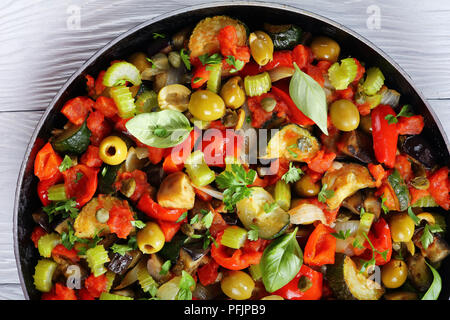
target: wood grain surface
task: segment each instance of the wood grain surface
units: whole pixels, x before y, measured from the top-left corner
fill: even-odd
[[[69,76],[100,48],[120,34],[154,16],[192,5],[209,2],[205,0],[178,1],[132,0],[3,0],[0,4],[0,114],[0,174],[2,178],[0,186],[0,299],[24,299],[19,283],[13,251],[12,221],[13,201],[18,172],[29,139],[38,120],[53,97]],[[346,0],[338,2],[332,0],[270,1],[308,10],[336,21],[359,33],[371,41],[393,58],[410,76],[429,101],[450,136],[450,1],[444,0],[423,1],[419,0]]]

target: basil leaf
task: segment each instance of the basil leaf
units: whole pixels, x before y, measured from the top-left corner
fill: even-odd
[[[268,292],[273,292],[281,288],[291,281],[298,274],[303,262],[303,254],[296,239],[297,228],[292,233],[286,234],[273,241],[264,251],[260,264],[262,275],[262,280],[265,287]]]
[[[327,106],[325,93],[323,89],[312,77],[301,71],[295,63],[294,64],[295,71],[291,79],[289,87],[289,92],[290,96],[296,105],[298,109],[304,113],[308,117],[315,122],[318,127],[328,136],[327,125]]]
[[[166,148],[176,146],[185,140],[188,136],[192,128],[188,119],[181,112],[173,110],[161,110],[163,111],[148,113],[143,113],[136,116],[126,123],[126,127],[130,134],[137,138],[138,140],[147,145],[158,148]]]
[[[422,298],[422,300],[437,300],[441,291],[442,287],[442,281],[440,276],[438,272],[431,265],[426,262],[425,262],[428,266],[432,272],[433,276],[433,280],[430,286],[427,291]]]

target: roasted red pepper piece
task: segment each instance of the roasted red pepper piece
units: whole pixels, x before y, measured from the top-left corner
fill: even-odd
[[[198,277],[200,282],[203,286],[207,286],[216,282],[218,276],[218,272],[219,264],[213,259],[211,259],[208,263],[198,269],[197,274]]]
[[[398,132],[396,123],[389,124],[385,118],[389,115],[396,116],[395,111],[389,105],[380,105],[371,111],[372,134],[373,138],[373,145],[376,158],[378,162],[383,163],[390,168],[394,168],[397,148]]]
[[[113,115],[116,115],[118,111],[117,107],[113,99],[104,96],[100,96],[95,102],[94,106],[92,107],[96,110],[99,111],[106,117],[111,118],[115,116]]]
[[[446,167],[442,167],[430,176],[429,179],[430,184],[429,191],[433,198],[440,206],[446,210],[449,210],[450,206],[450,193],[449,195],[450,187],[450,182],[448,176],[450,170]]]
[[[112,131],[112,127],[106,119],[104,115],[99,111],[94,111],[89,114],[87,121],[87,126],[91,133],[90,139],[91,143],[95,146],[99,146],[102,140]]]
[[[374,177],[375,181],[375,185],[377,188],[381,186],[383,180],[387,177],[387,173],[384,169],[381,164],[376,165],[372,163],[369,163],[368,165],[368,169],[371,175]]]
[[[183,209],[177,209],[165,208],[160,205],[152,199],[148,193],[145,193],[140,199],[137,205],[137,208],[146,214],[150,217],[156,219],[169,222],[176,222],[179,218],[187,210]]]
[[[396,159],[394,167],[398,170],[401,176],[405,181],[405,182],[409,182],[414,176],[414,175],[412,171],[411,163],[406,155],[401,155],[401,154],[396,156]]]
[[[424,120],[422,116],[420,115],[414,115],[416,116],[406,117],[402,117],[404,116],[399,117],[397,125],[399,135],[416,135],[421,133],[424,127]]]
[[[221,214],[213,210],[210,211],[212,211],[214,215],[213,217],[213,221],[209,230],[211,234],[213,237],[217,236],[220,232],[224,231],[228,226],[226,222],[223,218]]]
[[[189,136],[180,144],[175,147],[169,148],[165,150],[166,154],[168,154],[164,160],[163,165],[163,170],[169,173],[180,171],[184,168],[184,163],[191,153],[197,140],[201,133],[195,129],[191,131]]]
[[[156,221],[161,229],[165,237],[165,242],[170,242],[177,232],[179,231],[182,224],[187,222],[187,218],[186,218],[181,221],[177,223],[175,222],[169,222],[161,220],[156,220]]]
[[[101,276],[96,277],[92,274],[86,278],[85,283],[85,287],[88,292],[92,297],[96,298],[100,297],[101,293],[106,291],[107,285],[108,280],[105,274],[99,275]]]
[[[56,153],[52,147],[52,145],[48,142],[37,154],[35,159],[34,166],[34,173],[41,181],[50,179],[59,174],[59,166],[62,161],[61,157]]]
[[[113,206],[109,212],[109,218],[107,223],[111,232],[116,234],[119,238],[126,239],[128,235],[129,235],[133,228],[131,221],[134,221],[133,214],[130,209],[126,206]]]
[[[33,230],[31,235],[31,239],[34,244],[35,247],[38,248],[38,242],[41,237],[47,234],[47,233],[42,227],[38,226],[36,226]]]
[[[307,164],[310,169],[314,171],[319,173],[323,173],[327,171],[331,166],[333,162],[336,157],[336,154],[332,152],[329,152],[324,149],[320,150],[319,150],[313,158],[309,160],[307,160]]]
[[[97,189],[98,180],[97,177],[98,170],[89,167],[83,164],[79,164],[75,166],[68,169],[63,172],[66,194],[68,198],[74,198],[77,202],[77,208],[80,208],[90,200],[91,200]]]
[[[233,130],[208,130],[203,137],[201,144],[201,149],[204,155],[205,161],[208,166],[225,167],[225,157],[233,157],[238,158],[240,154],[243,143],[243,137],[234,133]]]
[[[392,242],[390,230],[389,226],[383,218],[379,218],[372,226],[369,232],[368,237],[370,241],[374,247],[377,251],[382,252],[387,251],[385,260],[382,255],[376,252],[375,257],[376,265],[383,265],[389,262],[391,258],[392,254]],[[367,249],[359,257],[365,260],[370,260],[372,257],[372,248],[367,240],[366,240],[363,246]]]
[[[288,300],[318,300],[322,297],[323,277],[322,273],[318,272],[303,264],[300,269],[300,270],[293,280],[277,291],[273,292],[274,295],[278,295]],[[306,290],[301,290],[299,287],[299,281],[301,280],[309,283],[310,287]],[[308,279],[301,279],[305,277]]]
[[[73,262],[78,262],[80,259],[75,248],[74,248],[70,250],[65,247],[61,244],[57,244],[53,249],[51,253],[52,256],[55,261],[59,258],[64,258],[69,260]]]
[[[38,182],[37,186],[37,190],[39,198],[40,199],[42,204],[45,206],[49,205],[51,202],[48,198],[48,189],[52,186],[58,183],[63,180],[63,176],[58,170],[58,173],[51,178],[46,180],[40,181]]]
[[[206,70],[207,65],[202,65],[195,69],[191,80],[191,85],[192,89],[197,89],[201,87],[208,81],[210,72],[209,70]]]
[[[95,298],[88,292],[86,288],[81,288],[77,293],[79,301],[80,300],[95,300]]]
[[[87,150],[86,151],[81,157],[80,161],[81,163],[93,168],[98,168],[102,165],[103,161],[100,159],[99,154],[99,149],[98,147],[93,145],[89,145]]]
[[[322,70],[318,67],[311,64],[308,64],[304,69],[305,73],[306,73],[311,77],[317,82],[318,82],[321,87],[324,87],[324,84],[325,82]]]
[[[229,25],[222,28],[219,32],[217,38],[218,39],[221,53],[224,57],[230,56],[234,56],[238,60],[240,60],[246,63],[250,60],[250,49],[246,46],[238,46],[238,39],[236,30],[234,26]]]
[[[41,297],[42,300],[77,300],[77,297],[74,290],[67,287],[59,283],[56,283],[50,292],[46,293],[43,293]]]
[[[315,229],[311,234],[306,244],[304,252],[304,261],[307,265],[316,266],[321,266],[325,264],[333,264],[335,260],[336,242],[336,238],[330,234],[334,232],[333,229],[321,223],[322,224],[317,225]]]
[[[278,51],[273,52],[273,60],[268,63],[262,67],[262,71],[266,71],[271,70],[278,67],[293,67],[293,58],[292,51],[286,50],[282,50]]]
[[[211,245],[211,257],[221,266],[230,270],[241,270],[246,268],[253,264],[258,264],[261,258],[263,253],[263,249],[259,251],[254,251],[254,248],[245,250],[245,245],[248,245],[248,242],[252,242],[247,240],[243,248],[235,250],[230,256],[229,248],[221,244],[221,239],[224,232],[220,232],[217,237],[216,240],[218,247],[214,244]]]
[[[67,118],[69,121],[75,125],[81,125],[85,120],[88,114],[92,109],[94,105],[94,101],[87,97],[80,96],[72,99],[66,102],[63,107],[61,111]]]

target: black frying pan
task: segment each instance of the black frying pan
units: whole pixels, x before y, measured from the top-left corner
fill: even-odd
[[[327,35],[336,40],[341,46],[343,56],[352,55],[367,64],[380,67],[387,80],[387,85],[399,91],[402,95],[402,100],[412,105],[416,112],[424,116],[426,128],[424,132],[429,141],[435,146],[444,164],[449,165],[449,152],[450,144],[440,123],[432,109],[404,71],[382,51],[358,34],[335,22],[307,11],[282,5],[256,2],[221,2],[186,8],[159,16],[128,31],[109,43],[88,60],[79,70],[75,72],[59,91],[41,118],[32,136],[19,174],[15,198],[14,217],[14,226],[15,254],[19,275],[25,298],[30,299],[38,299],[40,295],[33,285],[33,272],[39,256],[30,239],[30,235],[34,226],[31,214],[41,206],[36,190],[37,180],[33,173],[33,166],[35,154],[49,137],[53,127],[60,126],[62,120],[59,112],[65,101],[76,96],[85,94],[85,74],[94,75],[107,67],[112,60],[123,58],[138,50],[146,50],[152,39],[152,32],[171,34],[208,16],[227,15],[241,19],[252,29],[259,27],[263,22],[280,23],[295,23],[311,33]],[[443,264],[440,270],[443,281],[442,299],[450,299],[450,263],[448,259]]]

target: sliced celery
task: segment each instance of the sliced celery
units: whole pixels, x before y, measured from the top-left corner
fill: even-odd
[[[255,264],[257,265],[250,265],[249,270],[250,273],[253,279],[256,281],[262,278],[262,272],[259,264]]]
[[[246,94],[249,96],[259,96],[263,94],[268,92],[271,88],[271,80],[270,76],[268,72],[263,73],[252,76],[246,76],[244,80],[244,85]]]
[[[357,70],[358,68],[356,63],[353,58],[345,58],[347,59],[342,59],[340,64],[337,62],[332,65],[328,70],[328,74],[331,85],[337,90],[343,90],[347,88],[350,83],[354,80],[357,74]]]
[[[53,201],[63,201],[68,199],[66,193],[64,184],[59,184],[51,186],[48,190],[48,200]]]
[[[103,245],[97,245],[96,247],[88,249],[86,252],[86,259],[91,270],[95,277],[97,277],[107,272],[107,270],[104,266],[105,263],[109,261],[108,254],[108,252],[104,249]]]
[[[209,70],[209,77],[207,83],[207,89],[215,93],[218,93],[219,89],[220,89],[222,69],[222,64],[220,63],[218,64],[212,64],[207,66],[207,70]]]
[[[366,78],[362,86],[365,94],[369,95],[373,95],[375,94],[380,90],[384,83],[385,78],[380,69],[376,67],[371,67],[373,68],[368,69],[366,73]]]
[[[138,97],[135,103],[136,109],[136,113],[138,114],[142,113],[146,113],[154,111],[154,109],[158,107],[158,104],[157,95],[154,91],[150,90],[146,90],[141,94]]]
[[[131,82],[135,86],[141,84],[141,79],[139,70],[132,64],[128,62],[123,61],[115,63],[109,67],[106,71],[104,75],[103,81],[103,85],[108,87],[112,87],[118,85],[122,81],[127,81]]]
[[[114,101],[118,109],[118,113],[120,117],[125,119],[130,118],[135,114],[136,110],[136,106],[131,92],[128,87],[124,86],[111,87],[110,94]]]
[[[205,186],[209,184],[215,180],[215,173],[209,168],[204,159],[204,155],[200,150],[195,151],[186,159],[185,164],[186,171],[189,176],[191,180],[195,185],[200,187]]]
[[[156,282],[149,273],[145,264],[140,263],[137,270],[137,278],[139,283],[141,287],[144,292],[148,292],[153,296],[155,296],[157,292],[158,286]]]
[[[275,200],[278,205],[285,211],[289,210],[291,202],[291,192],[289,184],[281,180],[278,180],[275,186],[274,195]]]
[[[102,300],[135,300],[131,297],[129,297],[115,294],[104,292],[102,292],[99,299]]]
[[[34,280],[34,284],[37,290],[44,292],[50,292],[52,285],[52,278],[57,266],[57,263],[51,260],[45,259],[41,259],[43,260],[39,260],[35,268]]]
[[[41,256],[47,258],[51,257],[51,253],[54,247],[62,242],[61,241],[59,234],[55,233],[51,233],[40,237],[38,241],[38,250]]]
[[[375,216],[374,214],[370,213],[362,213],[360,217],[360,222],[358,228],[356,232],[355,241],[357,241],[362,246],[365,241],[365,239],[364,234],[368,234],[374,220]]]
[[[238,249],[243,246],[247,238],[247,230],[244,229],[236,226],[232,226],[225,229],[221,239],[221,244],[230,248],[237,249]]]
[[[106,273],[107,283],[106,290],[104,291],[109,292],[111,290],[113,283],[115,279],[116,274],[113,272],[108,270]]]

